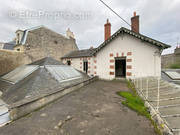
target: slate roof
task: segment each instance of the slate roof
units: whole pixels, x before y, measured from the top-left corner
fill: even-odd
[[[43,58],[34,62],[33,62],[30,64],[28,65],[37,65],[41,66],[48,65],[65,65],[61,62],[56,60],[51,57],[46,57],[44,58]]]
[[[93,48],[89,49],[79,50],[73,51],[71,52],[62,57],[63,58],[73,58],[86,57],[91,57],[95,51],[96,49],[97,48]]]
[[[27,37],[29,32],[40,28],[45,28],[51,31],[52,31],[52,30],[42,25],[34,27],[28,29],[22,30],[20,31],[23,31],[23,36],[19,44],[20,44],[24,45],[26,42]],[[58,33],[57,34],[65,38],[68,38]],[[53,31],[53,32],[57,33],[54,31]]]
[[[28,97],[31,97],[39,95],[48,93],[56,90],[60,88],[72,85],[81,81],[90,77],[78,71],[76,72],[79,72],[81,76],[80,78],[69,79],[66,81],[59,82],[48,70],[47,68],[43,67],[44,66],[51,66],[55,65],[56,67],[59,66],[67,66],[58,61],[50,57],[46,58],[44,58],[28,65],[39,65],[39,67],[38,69],[34,71],[23,79],[14,84],[11,83],[5,80],[0,77],[0,89],[3,93],[1,99],[8,104],[10,104],[21,100]],[[53,72],[56,74],[56,71]],[[73,68],[69,66],[68,66],[68,67]],[[57,76],[59,76],[58,73]]]
[[[20,44],[24,45],[26,41],[29,30],[30,31],[44,27],[43,25],[39,25],[41,26],[34,27],[24,30],[23,36],[20,42]],[[21,31],[22,31],[22,30],[21,29]]]
[[[16,42],[15,41],[11,41],[9,42],[4,44],[3,49],[12,50],[13,50],[13,49],[16,44]]]
[[[139,33],[137,33],[133,31],[123,27],[122,27],[117,31],[110,37],[105,41],[95,50],[94,54],[98,52],[99,51],[104,47],[118,36],[121,34],[124,34],[125,33],[141,40],[145,42],[147,42],[151,44],[160,48],[165,49],[171,47],[171,46],[161,42],[153,39],[144,35],[143,35]]]
[[[145,42],[149,43],[162,49],[165,49],[171,47],[171,46],[161,42],[153,39],[144,35],[143,35],[139,33],[133,32],[133,31],[123,27],[122,27],[117,31],[110,37],[105,41],[98,47],[92,50],[90,49],[83,50],[79,50],[71,52],[63,57],[61,58],[71,58],[86,57],[90,57],[94,55],[103,48],[109,43],[114,40],[114,39],[120,35],[125,33],[141,40]]]

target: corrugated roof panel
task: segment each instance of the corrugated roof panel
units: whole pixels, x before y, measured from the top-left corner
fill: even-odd
[[[53,65],[49,65],[44,67],[51,73],[54,78],[60,82],[73,79],[80,78],[82,77],[81,73],[76,70],[72,67],[65,65],[57,65],[59,66]]]
[[[24,65],[22,66],[21,66],[10,72],[2,77],[2,79],[4,79],[8,81],[13,83],[17,83],[19,81],[23,79],[27,76],[33,72],[37,69],[38,69],[39,66],[37,65]]]

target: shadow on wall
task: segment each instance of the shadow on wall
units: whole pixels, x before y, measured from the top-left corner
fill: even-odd
[[[4,74],[8,72],[21,65],[31,63],[31,62],[30,58],[23,53],[22,52],[18,52],[6,50],[0,50],[0,75]]]

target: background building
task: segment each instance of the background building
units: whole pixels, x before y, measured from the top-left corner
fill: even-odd
[[[16,32],[16,36],[13,41],[0,45],[1,48],[0,53],[0,75],[10,71],[17,67],[21,65],[30,63],[48,56],[60,61],[62,56],[70,52],[78,49],[74,35],[69,28],[66,32],[66,36],[64,36],[49,29],[43,26],[39,26],[37,27],[36,27],[24,30],[17,30]]]
[[[174,64],[180,65],[180,48],[178,45],[174,51],[174,53],[163,55],[162,56],[162,68],[172,68],[170,67]]]

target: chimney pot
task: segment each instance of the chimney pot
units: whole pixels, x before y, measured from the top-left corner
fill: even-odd
[[[134,16],[136,16],[136,12],[134,12]]]

